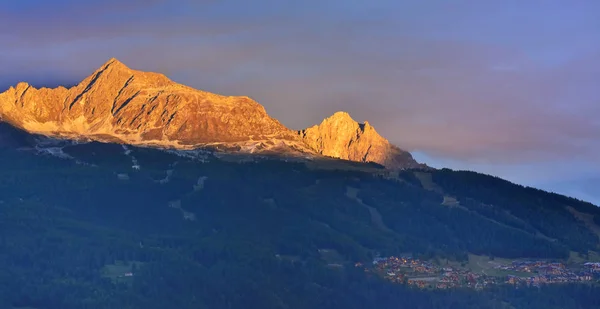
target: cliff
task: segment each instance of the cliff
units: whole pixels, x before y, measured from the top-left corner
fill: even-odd
[[[322,155],[331,157],[360,162],[375,162],[390,168],[402,167],[409,168],[416,168],[421,166],[412,158],[410,153],[402,150],[392,144],[386,139],[379,135],[373,127],[367,122],[363,123],[359,123],[352,119],[348,113],[344,112],[338,112],[330,117],[325,119],[322,123],[298,132],[298,134],[305,144],[313,150]]]
[[[162,74],[141,72],[130,69],[116,59],[112,59],[74,88],[37,89],[25,83],[20,83],[0,96],[0,112],[5,120],[30,132],[54,135],[76,135],[100,139],[104,136],[111,136],[127,143],[135,144],[153,142],[160,145],[193,146],[213,142],[235,142],[256,139],[281,138],[294,139],[293,134],[275,119],[269,117],[262,106],[248,97],[223,96],[198,90],[172,82]]]
[[[76,86],[69,89],[63,87],[37,89],[26,83],[21,82],[0,95],[0,119],[28,132],[49,136],[74,139],[84,139],[140,145],[186,149],[218,145],[225,149],[247,152],[273,151],[306,153],[362,162],[376,162],[391,168],[418,167],[410,154],[392,145],[375,131],[368,123],[358,124],[346,113],[340,112],[325,120],[322,124],[297,132],[289,129],[267,114],[264,107],[248,97],[225,96],[195,89],[173,82],[162,74],[133,70],[113,58]]]

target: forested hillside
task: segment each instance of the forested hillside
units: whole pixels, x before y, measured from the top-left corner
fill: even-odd
[[[593,220],[583,221],[581,215],[596,216],[600,213],[595,206],[561,196],[519,186],[489,176],[446,170],[405,171],[395,175],[377,167],[338,169],[315,168],[315,164],[268,159],[244,161],[215,158],[212,154],[171,153],[157,150],[96,143],[76,144],[61,148],[28,149],[22,140],[0,149],[0,270],[0,308],[389,308],[592,308],[600,306],[600,289],[593,283],[522,288],[500,285],[484,289],[423,290],[392,283],[354,264],[370,264],[375,257],[411,254],[422,259],[445,259],[458,263],[468,261],[470,254],[503,258],[538,258],[564,260],[579,252],[582,257],[597,249],[598,241]]]

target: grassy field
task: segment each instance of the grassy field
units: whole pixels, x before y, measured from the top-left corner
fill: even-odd
[[[333,264],[342,264],[346,262],[347,262],[339,253],[337,250],[331,249],[320,249],[319,252],[321,256],[321,260],[322,259],[328,263]]]
[[[414,172],[414,175],[418,178],[422,185],[426,190],[429,190],[440,193],[443,193],[443,189],[433,182],[432,176],[430,173],[422,172]]]
[[[126,277],[124,276],[126,273],[133,272],[134,265],[138,269],[144,264],[140,262],[129,262],[129,263],[118,261],[114,264],[110,264],[103,267],[101,275],[104,277],[109,278],[114,281],[125,282],[130,282],[132,277]]]
[[[476,273],[481,273],[490,276],[504,276],[511,275],[521,277],[529,277],[532,275],[530,273],[526,273],[496,269],[497,266],[506,265],[510,265],[513,260],[500,258],[496,258],[492,260],[487,256],[481,256],[470,254],[469,257],[469,262],[466,266],[472,271]]]
[[[456,198],[449,196],[445,195],[443,200],[442,205],[449,206],[459,206],[459,203]]]
[[[572,207],[567,207],[567,208],[574,216],[580,220],[594,233],[599,237],[600,237],[600,226],[599,226],[593,221],[594,215],[581,212],[580,212],[576,210]]]
[[[572,265],[580,265],[587,262],[600,262],[600,254],[596,252],[591,251],[589,252],[587,257],[583,257],[578,254],[577,252],[571,251],[570,256],[567,262],[567,264]]]

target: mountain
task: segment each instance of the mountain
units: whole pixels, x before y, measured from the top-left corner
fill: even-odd
[[[268,116],[262,106],[247,97],[227,97],[193,89],[173,82],[162,74],[141,72],[130,69],[116,59],[112,59],[74,88],[36,89],[25,83],[20,83],[0,96],[2,118],[30,132],[62,136],[80,135],[94,139],[101,139],[107,136],[132,144],[154,143],[165,146],[186,147],[215,142],[234,142],[270,138],[293,139],[293,134],[276,120]]]
[[[387,140],[378,134],[374,128],[367,122],[359,123],[352,119],[348,113],[344,112],[338,112],[326,119],[319,125],[314,126],[298,132],[303,141],[313,150],[322,155],[358,162],[376,162],[388,167],[393,167],[402,166],[408,168],[426,167],[416,163],[409,152],[404,151],[393,145]]]
[[[409,153],[399,149],[380,136],[367,124],[359,124],[344,113],[338,113],[326,120],[319,126],[297,132],[289,129],[267,114],[264,107],[248,97],[224,96],[198,90],[173,82],[161,74],[132,70],[116,59],[111,59],[90,76],[76,86],[69,89],[62,87],[37,89],[23,82],[0,94],[0,118],[29,132],[64,138],[86,139],[180,149],[209,148],[240,152],[281,154],[310,157],[322,155],[361,162],[375,162],[390,168],[409,168],[419,166]]]
[[[502,179],[473,172],[433,169],[417,164],[409,154],[390,144],[367,123],[357,123],[346,113],[338,112],[317,126],[293,132],[268,116],[259,104],[247,98],[218,96],[173,83],[160,74],[137,72],[113,59],[74,88],[38,89],[22,83],[0,95],[0,263],[0,309],[55,309],[272,308],[277,309],[450,308],[531,309],[600,307],[600,272],[593,262],[600,262],[600,208],[587,202],[511,183]]]
[[[310,161],[287,161],[276,158],[245,155],[252,160],[233,160],[213,151],[164,149],[95,142],[61,140],[28,133],[3,123],[0,128],[0,256],[0,308],[127,308],[324,308],[398,308],[401,303],[417,308],[598,308],[600,289],[593,281],[578,283],[585,262],[598,260],[600,211],[595,205],[518,185],[493,177],[471,172],[425,169],[390,171],[360,163],[339,160],[338,169],[328,169],[332,159],[323,157]],[[540,274],[498,269],[540,259],[544,263],[558,262],[567,267],[569,275],[549,275],[572,281],[568,284],[549,284],[539,288],[507,284],[510,274],[529,278]],[[410,255],[417,267],[384,268]],[[419,282],[420,278],[429,282],[423,289],[409,286],[411,280]],[[373,264],[388,256],[385,263]],[[458,287],[443,288],[452,283]]]

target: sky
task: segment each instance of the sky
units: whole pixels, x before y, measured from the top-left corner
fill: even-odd
[[[315,0],[293,1],[269,0],[111,0],[97,1],[53,0],[20,0],[3,3],[0,18],[0,92],[22,80],[39,86],[74,85],[114,56],[134,69],[162,72],[175,81],[200,89],[227,95],[247,95],[261,103],[269,114],[294,130],[312,126],[336,111],[347,111],[358,121],[369,121],[383,136],[431,166],[473,170],[502,177],[518,183],[570,195],[600,205],[600,121],[600,1],[590,0],[413,0]]]

